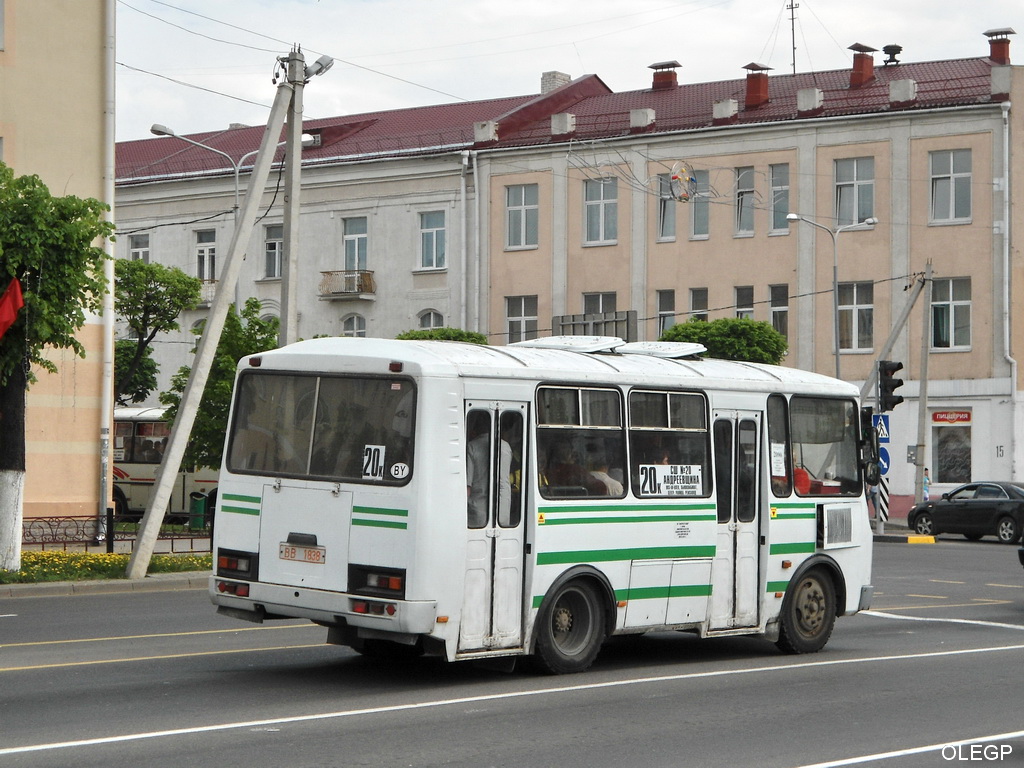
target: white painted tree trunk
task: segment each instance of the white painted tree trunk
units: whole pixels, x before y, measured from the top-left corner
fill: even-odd
[[[17,470],[0,470],[0,570],[17,571],[21,566],[21,553],[23,506],[23,497],[25,472]]]

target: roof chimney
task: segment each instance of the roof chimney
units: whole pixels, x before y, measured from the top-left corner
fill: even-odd
[[[868,46],[856,43],[848,48],[854,51],[854,57],[850,80],[850,89],[860,88],[874,79],[873,64],[873,57],[870,55],[877,50]]]
[[[545,94],[571,82],[571,77],[569,74],[557,71],[550,71],[542,73],[541,88],[541,94]]]
[[[674,70],[681,66],[679,62],[674,60],[656,63],[648,66],[654,71],[652,86],[652,90],[662,90],[671,89],[677,87],[677,74]]]
[[[990,58],[996,65],[1010,65],[1010,61],[1008,36],[1016,33],[1012,28],[1001,28],[987,31],[983,34],[989,38],[990,46]]]
[[[746,95],[744,109],[755,109],[769,102],[768,89],[768,78],[767,71],[772,68],[755,62],[751,62],[743,67],[748,73],[746,80]]]

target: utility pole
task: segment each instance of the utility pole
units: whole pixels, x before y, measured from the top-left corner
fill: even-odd
[[[287,81],[292,88],[287,120],[285,163],[286,167],[283,233],[281,312],[279,335],[279,346],[285,346],[298,340],[297,276],[299,223],[301,187],[301,156],[303,96],[306,73],[304,57],[300,48],[294,48],[287,59]]]
[[[924,310],[923,315],[918,410],[918,422],[914,492],[915,503],[920,503],[923,499],[923,478],[925,466],[925,445],[926,439],[928,406],[927,402],[928,384],[928,368],[930,344],[930,312],[932,289],[932,263],[927,261],[924,282]]]
[[[799,9],[799,3],[791,2],[786,7],[786,9],[791,11],[790,19],[791,29],[792,59],[792,74],[796,75],[796,53],[795,28],[795,12],[798,7]]]

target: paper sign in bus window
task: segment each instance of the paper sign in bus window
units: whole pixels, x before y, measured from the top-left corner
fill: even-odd
[[[363,479],[381,480],[384,478],[385,464],[385,446],[381,445],[365,445],[363,452],[363,468],[362,475]]]
[[[654,465],[639,465],[640,485],[640,496],[697,496],[703,494],[702,465]]]

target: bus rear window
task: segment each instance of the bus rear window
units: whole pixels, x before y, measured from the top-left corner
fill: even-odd
[[[404,484],[411,477],[415,392],[410,380],[390,378],[306,376],[252,372],[239,377],[234,416],[229,439],[228,470],[248,474],[296,476],[378,484]]]

